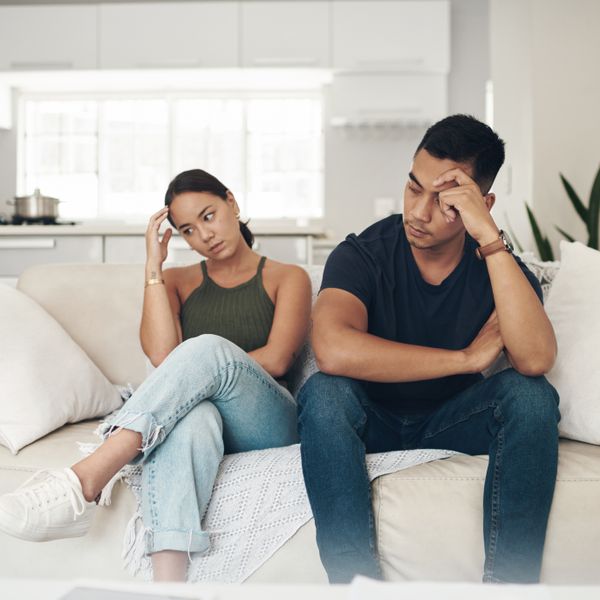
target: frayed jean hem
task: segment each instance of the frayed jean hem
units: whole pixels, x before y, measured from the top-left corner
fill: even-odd
[[[122,409],[117,415],[101,424],[98,432],[103,441],[115,434],[124,429],[140,433],[142,437],[142,444],[139,450],[141,454],[135,457],[129,464],[133,465],[138,464],[147,458],[148,454],[153,450],[156,445],[163,441],[166,435],[163,426],[158,424],[151,413],[132,413]]]

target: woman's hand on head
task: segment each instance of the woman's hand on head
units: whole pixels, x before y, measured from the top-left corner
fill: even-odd
[[[173,232],[171,228],[167,228],[161,238],[159,233],[160,225],[164,222],[168,215],[168,207],[164,207],[150,217],[145,236],[146,244],[146,249],[147,263],[157,269],[161,267],[168,255],[168,244]]]

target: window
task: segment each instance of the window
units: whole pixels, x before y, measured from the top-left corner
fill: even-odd
[[[323,217],[323,155],[322,104],[319,95],[298,95],[214,94],[202,96],[181,93],[165,95],[82,97],[84,96],[56,97],[25,95],[21,98],[19,182],[19,194],[30,194],[36,188],[61,200],[60,215],[62,219],[85,219],[94,218],[142,220],[162,205],[169,180],[183,169],[202,168],[215,175],[233,191],[245,217],[264,219],[307,219]]]

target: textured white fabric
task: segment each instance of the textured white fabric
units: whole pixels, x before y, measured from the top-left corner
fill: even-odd
[[[560,266],[560,262],[541,261],[534,256],[531,252],[527,252],[520,255],[520,257],[528,268],[536,277],[541,284],[544,302],[546,302],[554,279],[559,270]],[[483,372],[484,377],[488,377],[510,367],[510,363],[503,351],[498,358],[488,369]]]
[[[560,267],[560,262],[556,261],[540,261],[532,252],[525,252],[519,255],[521,259],[527,267],[536,277],[541,285],[544,299],[544,303],[547,300],[552,283],[558,272]]]
[[[203,520],[203,527],[210,535],[211,548],[205,555],[193,555],[188,578],[192,582],[216,582],[231,583],[242,582],[264,563],[312,517],[303,479],[299,444],[287,447],[227,455],[221,463],[211,500]],[[125,533],[123,555],[126,570],[149,581],[152,577],[151,559],[144,555],[144,528],[139,507],[141,466],[127,466],[120,475],[138,499],[138,509],[133,516]],[[413,450],[368,455],[367,465],[371,481],[379,476],[423,463],[454,456],[455,452],[443,450]],[[93,451],[91,446],[81,446],[84,452]]]
[[[5,285],[0,285],[0,444],[6,446],[14,455],[21,448],[63,425],[91,418],[104,416],[122,404],[119,393],[55,319],[24,293]]]
[[[559,428],[562,437],[600,445],[600,320],[599,315],[600,299],[600,253],[578,242],[570,243],[562,241],[560,245],[561,253],[561,267],[553,283],[546,305],[546,309],[555,331],[558,344],[558,357],[554,367],[547,377],[560,394],[560,409],[562,417]]]

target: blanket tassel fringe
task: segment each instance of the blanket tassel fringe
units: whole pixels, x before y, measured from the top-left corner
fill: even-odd
[[[150,563],[145,554],[145,547],[146,529],[143,524],[141,512],[137,510],[129,521],[126,527],[122,550],[122,557],[124,561],[125,570],[130,574],[134,576],[141,572],[147,572],[145,562]]]

